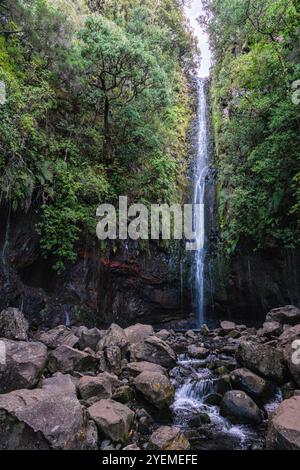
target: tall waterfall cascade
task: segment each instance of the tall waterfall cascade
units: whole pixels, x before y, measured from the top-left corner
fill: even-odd
[[[194,216],[194,224],[196,231],[196,240],[198,248],[195,252],[195,257],[193,265],[194,269],[194,291],[196,316],[198,327],[205,323],[205,277],[206,241],[206,223],[205,216],[206,212],[205,208],[206,200],[205,196],[206,188],[206,184],[209,168],[209,141],[208,118],[208,110],[207,97],[205,88],[206,78],[197,78],[198,109],[197,114],[197,129],[198,127],[196,162],[194,176],[194,197],[193,202],[196,209]]]

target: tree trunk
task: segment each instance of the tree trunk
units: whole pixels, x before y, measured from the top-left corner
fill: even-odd
[[[104,138],[103,151],[103,155],[105,160],[111,160],[112,150],[110,133],[109,122],[109,117],[110,107],[108,98],[106,95],[105,99],[104,110]]]

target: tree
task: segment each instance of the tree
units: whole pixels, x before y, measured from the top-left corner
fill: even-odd
[[[104,158],[110,161],[112,154],[110,119],[111,107],[115,104],[125,106],[133,101],[146,90],[154,88],[166,89],[164,71],[160,68],[154,55],[146,48],[141,39],[127,33],[109,20],[100,16],[96,18],[88,18],[85,29],[80,34],[82,41],[80,52],[83,59],[81,66],[86,78],[90,93],[97,107],[101,102],[103,118],[104,145],[103,150]]]

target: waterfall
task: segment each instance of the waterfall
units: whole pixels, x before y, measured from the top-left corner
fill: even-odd
[[[204,277],[205,273],[205,224],[205,199],[206,179],[209,169],[208,165],[209,145],[208,118],[207,99],[205,88],[206,79],[201,78],[197,78],[198,105],[197,118],[198,130],[197,147],[196,166],[194,176],[194,198],[193,203],[198,205],[200,213],[198,217],[194,216],[194,227],[198,218],[198,224],[196,228],[198,249],[195,253],[194,268],[195,269],[194,276],[195,305],[198,327],[205,323],[205,281]]]

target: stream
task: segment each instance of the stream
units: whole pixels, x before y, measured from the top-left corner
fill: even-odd
[[[263,408],[265,416],[263,423],[259,425],[238,425],[232,423],[220,414],[220,397],[226,391],[231,389],[227,374],[221,374],[211,368],[211,364],[218,362],[227,365],[228,369],[236,367],[234,358],[230,355],[219,353],[213,348],[206,359],[194,359],[186,353],[178,355],[177,365],[170,373],[175,389],[175,398],[171,408],[173,413],[173,423],[181,429],[190,441],[192,449],[199,450],[259,450],[264,448],[268,416],[275,411],[282,400],[281,392],[277,390],[269,403],[265,404]],[[216,346],[210,344],[211,349]]]

